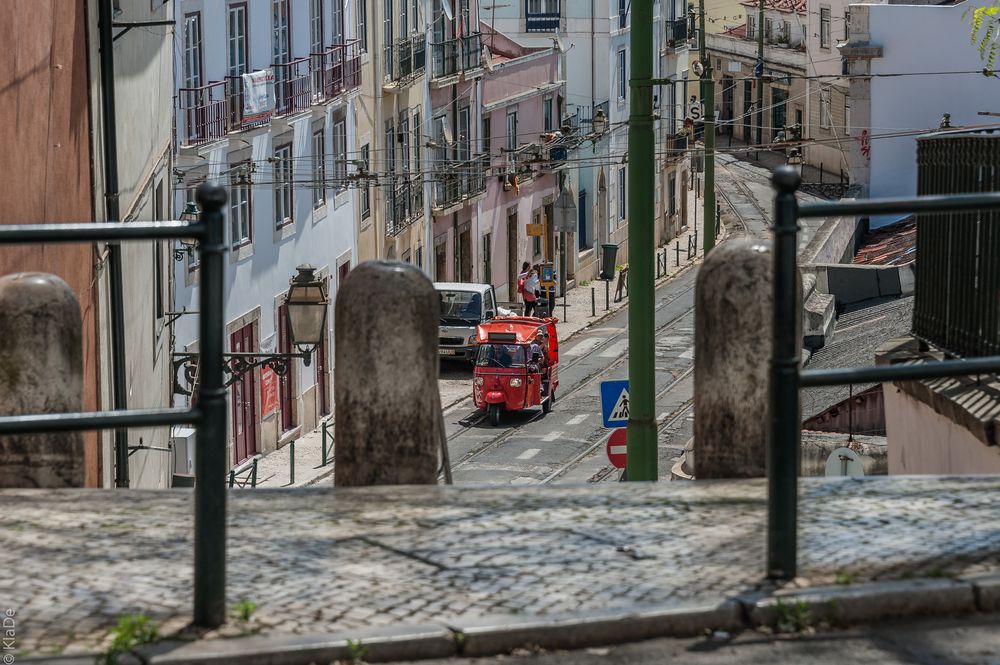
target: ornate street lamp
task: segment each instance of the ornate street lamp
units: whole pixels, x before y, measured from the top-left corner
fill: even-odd
[[[173,249],[174,261],[182,261],[185,255],[190,256],[192,255],[197,245],[197,241],[186,238],[179,240],[180,247]],[[197,206],[193,201],[188,201],[180,217],[180,221],[194,222],[200,220],[200,212]]]
[[[290,286],[285,299],[288,328],[292,344],[300,351],[306,367],[310,364],[312,353],[323,341],[329,303],[324,282],[315,276],[316,268],[308,263],[297,267],[297,275],[290,280]]]
[[[608,127],[608,119],[603,109],[598,109],[592,119],[592,124],[594,135],[601,136],[606,132]]]
[[[316,268],[308,264],[298,266],[297,273],[289,282],[290,286],[284,300],[287,328],[291,345],[295,347],[297,352],[291,353],[232,352],[223,354],[223,363],[226,376],[225,386],[230,386],[256,367],[269,367],[277,376],[285,376],[290,370],[295,359],[301,359],[306,366],[310,365],[312,353],[323,343],[329,303],[325,282],[316,276]],[[197,377],[198,353],[174,353],[173,357],[175,373],[174,393],[191,396]],[[178,376],[183,369],[183,376]]]

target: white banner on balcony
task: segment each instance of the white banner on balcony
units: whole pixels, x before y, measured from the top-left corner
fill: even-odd
[[[242,74],[244,86],[243,107],[243,122],[250,122],[269,119],[275,107],[275,77],[271,68],[248,73]]]

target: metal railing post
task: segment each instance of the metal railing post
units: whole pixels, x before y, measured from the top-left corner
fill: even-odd
[[[258,460],[257,458],[254,458],[252,462],[251,471],[251,479],[250,477],[251,488],[255,488],[257,480]]]
[[[777,193],[775,200],[772,342],[770,365],[770,399],[769,430],[767,446],[768,505],[767,574],[772,579],[787,580],[795,577],[797,556],[797,478],[799,469],[801,424],[799,401],[799,372],[801,340],[798,334],[799,298],[797,258],[798,203],[795,195],[801,179],[793,167],[783,166],[775,169],[772,181]]]
[[[226,250],[222,209],[227,201],[225,188],[207,184],[200,185],[195,196],[202,211],[201,221],[204,226],[204,240],[198,246],[201,280],[199,303],[199,365],[200,379],[196,404],[202,415],[196,434],[194,569],[194,602],[193,623],[198,626],[213,628],[225,623],[226,614],[225,594],[226,584],[226,491],[217,479],[226,472],[226,393],[223,364],[224,325],[223,318],[224,256]]]

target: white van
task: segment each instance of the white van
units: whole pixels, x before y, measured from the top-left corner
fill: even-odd
[[[439,353],[441,357],[453,357],[473,361],[477,352],[476,339],[476,328],[479,324],[492,319],[501,313],[510,314],[507,310],[500,311],[494,288],[487,284],[441,282],[434,285],[439,295],[440,308],[439,317]]]

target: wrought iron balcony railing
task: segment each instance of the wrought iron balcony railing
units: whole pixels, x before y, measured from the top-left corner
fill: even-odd
[[[181,145],[189,146],[202,144],[222,138],[228,131],[226,88],[225,81],[216,81],[199,87],[178,89],[178,100],[177,129]]]
[[[313,95],[310,65],[310,57],[301,57],[286,63],[276,63],[272,65],[275,81],[275,116],[285,115],[307,109],[311,104]]]
[[[489,167],[489,161],[483,157],[469,160],[452,162],[443,171],[438,173],[435,181],[434,210],[442,210],[451,207],[485,192],[486,188],[486,177]]]
[[[397,84],[406,85],[424,73],[426,65],[426,49],[425,38],[422,33],[386,46],[384,55],[385,59],[384,68],[386,80]]]
[[[432,45],[432,78],[437,79],[444,78],[481,67],[481,36],[478,32],[470,35],[450,40]]]
[[[423,215],[423,184],[418,177],[405,179],[390,190],[386,202],[386,235],[395,237]]]
[[[229,131],[240,131],[260,126],[268,123],[274,111],[266,111],[254,114],[250,114],[245,111],[245,82],[241,76],[227,76],[226,81],[226,92],[228,125]]]
[[[526,32],[554,32],[559,29],[561,16],[557,11],[550,13],[533,13],[527,14],[525,22]]]
[[[343,44],[335,44],[321,53],[314,53],[310,55],[313,83],[314,102],[327,102],[341,95],[360,87],[360,59],[359,40],[353,40]]]
[[[665,23],[665,35],[664,48],[674,50],[685,48],[688,44],[689,21],[686,15],[673,20],[667,20]]]

